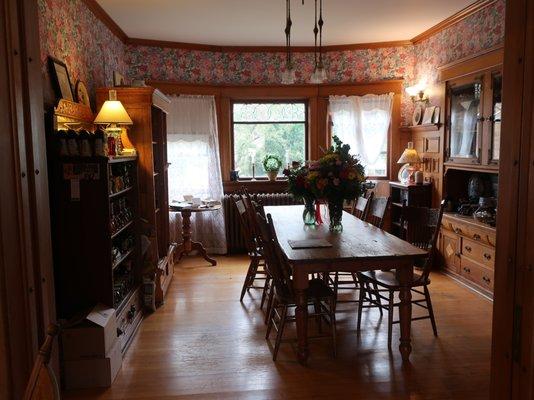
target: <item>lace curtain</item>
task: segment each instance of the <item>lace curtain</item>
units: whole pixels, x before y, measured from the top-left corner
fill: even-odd
[[[351,145],[351,153],[358,156],[367,169],[377,164],[381,155],[386,147],[389,128],[391,120],[393,97],[393,93],[379,95],[370,94],[363,96],[329,96],[329,108],[333,124],[333,134],[338,136],[344,143]]]
[[[185,96],[172,96],[170,110],[167,120],[167,148],[169,167],[169,201],[183,201],[183,195],[191,195],[204,199],[208,198],[222,201],[223,191],[220,163],[215,101],[213,96]],[[193,213],[191,218],[192,232],[192,240],[202,242],[208,253],[223,254],[227,252],[223,209],[216,211]],[[171,213],[171,238],[178,243],[182,242],[181,235],[182,218],[180,213]]]

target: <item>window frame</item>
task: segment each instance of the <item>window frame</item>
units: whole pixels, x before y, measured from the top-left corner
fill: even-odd
[[[235,171],[235,134],[234,130],[235,124],[290,124],[296,122],[286,121],[247,122],[234,122],[234,104],[279,104],[296,103],[304,105],[305,117],[304,123],[305,141],[305,147],[304,151],[305,157],[305,162],[309,157],[309,129],[310,123],[309,118],[310,114],[309,109],[309,99],[297,98],[279,98],[273,99],[266,98],[262,99],[230,99],[230,134],[231,156],[231,168]],[[253,177],[246,176],[244,177],[240,176],[239,181],[251,181]],[[268,181],[268,177],[260,176],[253,179]],[[288,180],[284,177],[277,177],[276,180],[279,181]]]

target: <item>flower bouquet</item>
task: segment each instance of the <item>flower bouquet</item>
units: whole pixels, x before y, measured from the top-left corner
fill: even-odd
[[[315,199],[324,199],[328,201],[328,205],[330,220],[330,230],[333,232],[341,232],[343,227],[341,222],[342,218],[343,204],[344,200],[352,200],[360,196],[363,191],[362,185],[365,180],[365,174],[364,167],[357,158],[349,153],[350,146],[342,143],[338,136],[333,136],[333,144],[323,157],[321,157],[318,161],[310,162],[307,167],[304,186],[313,194]]]
[[[314,225],[316,221],[314,208],[315,194],[311,191],[311,186],[307,178],[309,173],[308,165],[285,169],[283,172],[288,179],[288,192],[292,194],[295,198],[304,202],[303,222],[307,225]]]

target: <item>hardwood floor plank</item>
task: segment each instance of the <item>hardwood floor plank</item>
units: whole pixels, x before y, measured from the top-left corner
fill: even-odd
[[[331,358],[331,342],[327,339],[310,340],[311,355],[308,368],[297,363],[294,344],[282,343],[277,363],[271,360],[272,347],[264,338],[263,312],[259,310],[260,292],[252,290],[240,304],[239,294],[248,263],[244,256],[218,257],[218,267],[207,267],[203,259],[187,258],[177,267],[165,304],[153,314],[146,317],[125,359],[112,388],[71,391],[63,394],[68,399],[327,399],[341,398],[430,400],[435,399],[488,399],[489,386],[492,303],[439,273],[433,274],[430,289],[437,319],[439,338],[434,337],[428,320],[412,322],[413,348],[411,367],[403,367],[399,351],[387,351],[387,326],[376,310],[364,310],[360,339],[356,333],[356,304],[344,304],[340,307],[347,310],[338,314],[338,358]],[[294,338],[295,329],[292,325],[285,334],[285,338]],[[393,341],[398,342],[399,328],[395,325]],[[346,297],[354,296],[355,291],[347,291]]]

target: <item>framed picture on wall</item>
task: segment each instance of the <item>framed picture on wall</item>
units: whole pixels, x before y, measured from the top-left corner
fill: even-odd
[[[122,74],[117,71],[114,71],[113,74],[113,86],[118,87],[126,86],[126,82],[125,78]]]
[[[56,99],[66,99],[74,102],[74,97],[71,83],[70,78],[67,67],[65,63],[53,57],[49,56],[48,59],[51,78],[55,93],[56,93]]]

